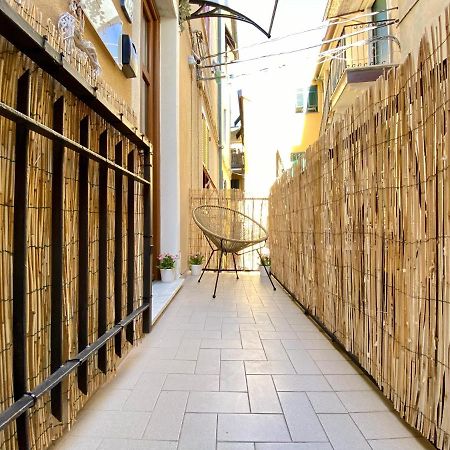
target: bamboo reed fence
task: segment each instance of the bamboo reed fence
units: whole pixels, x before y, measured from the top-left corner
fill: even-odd
[[[51,322],[52,174],[52,142],[36,133],[30,132],[29,159],[27,254],[28,285],[27,290],[27,350],[28,358],[27,387],[31,390],[51,374],[51,351],[50,332]],[[122,141],[121,156],[126,167],[127,157],[133,161],[135,173],[143,174],[142,160],[133,144],[22,54],[4,39],[0,37],[0,101],[16,108],[17,80],[28,69],[31,74],[31,117],[43,124],[52,127],[54,102],[64,95],[64,136],[80,142],[80,121],[87,116],[89,120],[89,147],[98,153],[100,134],[107,130],[108,159],[116,160],[115,145]],[[14,403],[12,362],[14,339],[12,280],[13,267],[15,134],[16,124],[0,116],[0,380],[0,413]],[[71,360],[78,352],[78,269],[79,249],[78,232],[80,207],[79,200],[79,155],[66,148],[64,164],[63,209],[63,314],[62,324],[63,346],[63,361]],[[88,395],[83,394],[78,385],[77,372],[73,372],[62,384],[66,411],[61,422],[51,415],[50,394],[46,394],[26,413],[30,429],[31,449],[46,449],[74,420],[78,412],[99,386],[112,376],[119,359],[114,351],[114,339],[107,342],[107,374],[98,369],[97,354],[88,359]],[[88,339],[91,343],[98,337],[99,233],[99,163],[91,161],[88,174],[89,194],[88,208],[89,237],[88,260],[89,279],[88,320]],[[135,237],[134,284],[134,309],[142,305],[143,253],[143,186],[134,182],[134,231]],[[109,169],[107,177],[107,271],[114,274],[115,234],[115,173]],[[2,450],[18,449],[16,425],[13,421],[6,429],[0,432],[0,446]],[[122,225],[124,232],[123,255],[127,255],[128,206],[127,197],[129,187],[124,176]],[[114,277],[109,275],[107,289],[107,327],[114,325]],[[125,300],[128,287],[127,260],[125,256],[123,260],[122,296]],[[134,329],[134,340],[142,336],[142,320],[136,319]],[[124,355],[131,346],[122,330],[122,349]],[[130,313],[124,300],[122,306],[122,318]]]
[[[448,8],[437,24],[421,42],[417,65],[411,56],[359,98],[347,114],[306,151],[306,168],[296,167],[282,176],[272,187],[269,203],[269,227],[271,238],[272,270],[280,281],[299,299],[306,309],[323,323],[370,374],[401,416],[440,449],[450,449],[450,403],[447,398],[450,391],[450,204],[450,178],[449,163],[450,141],[450,82],[448,60],[450,53],[450,12]]]
[[[191,212],[195,207],[206,204],[221,206],[236,210],[247,215],[267,229],[268,205],[268,198],[260,197],[246,197],[245,192],[238,190],[230,189],[226,190],[204,189],[190,190],[190,196]],[[211,252],[211,248],[203,234],[199,228],[195,223],[191,214],[190,223],[189,246],[189,254],[193,255],[198,253],[203,255],[206,259]],[[244,250],[244,253],[235,260],[239,270],[251,271],[258,270],[259,260],[258,254],[250,249]],[[232,255],[228,255],[222,259],[224,270],[234,269]],[[210,263],[210,267],[217,268],[218,258],[215,254]]]

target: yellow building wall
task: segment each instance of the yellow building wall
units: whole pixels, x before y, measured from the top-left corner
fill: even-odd
[[[421,36],[426,32],[428,32],[431,25],[437,25],[436,20],[450,4],[449,0],[398,0],[399,14],[398,34],[401,46],[401,60],[403,61],[409,53],[412,53],[415,59],[417,58]]]
[[[209,160],[210,174],[216,186],[218,186],[218,167],[219,161],[218,156],[217,133],[217,84],[215,80],[205,81],[197,81],[197,72],[195,66],[188,64],[188,58],[192,53],[191,35],[187,26],[180,36],[180,82],[179,117],[180,154],[180,249],[181,253],[180,266],[181,274],[188,270],[189,244],[189,230],[191,218],[190,189],[201,189],[203,185],[203,160],[202,147],[203,133],[202,114],[206,115],[210,131],[211,140],[210,145]],[[194,26],[201,27],[202,23],[198,21]],[[211,34],[211,38],[215,35]]]
[[[305,113],[301,119],[302,123],[302,127],[301,138],[300,144],[293,147],[291,152],[300,152],[304,151],[319,138],[320,127],[321,123],[322,115],[319,111],[318,113],[311,112]]]

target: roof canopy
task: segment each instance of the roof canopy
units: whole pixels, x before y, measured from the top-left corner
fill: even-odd
[[[277,7],[279,0],[219,0],[215,1],[203,0],[189,0],[189,4],[198,6],[186,20],[191,20],[196,18],[215,17],[223,17],[241,21],[249,24],[255,27],[265,35],[270,38]]]

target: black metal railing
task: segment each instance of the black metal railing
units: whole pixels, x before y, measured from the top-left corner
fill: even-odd
[[[371,66],[391,64],[392,60],[392,52],[390,40],[390,36],[387,34],[379,36],[374,33],[374,30],[370,30],[370,23],[360,23],[344,27],[343,36],[338,42],[337,47],[339,50],[333,55],[333,59],[330,64],[330,83],[331,93],[333,93],[346,70],[349,69],[362,68]]]
[[[61,421],[64,401],[60,384],[69,374],[78,369],[78,384],[82,392],[89,393],[85,361],[92,355],[98,352],[98,368],[105,373],[107,365],[105,344],[115,336],[116,353],[121,356],[121,330],[126,329],[127,340],[133,343],[133,321],[140,315],[143,319],[143,333],[149,333],[151,325],[151,164],[150,148],[144,145],[141,149],[144,168],[144,177],[134,173],[133,152],[129,154],[128,168],[123,167],[119,156],[115,163],[107,158],[107,130],[101,132],[99,142],[100,154],[87,148],[89,117],[84,117],[80,124],[80,144],[63,135],[64,97],[60,97],[53,105],[53,130],[30,117],[30,72],[26,71],[18,81],[17,107],[13,108],[0,101],[0,116],[16,123],[15,145],[13,290],[13,316],[14,332],[13,355],[14,404],[0,414],[0,431],[16,419],[16,424],[19,449],[30,449],[28,424],[25,413],[46,393],[51,391],[51,410],[55,418]],[[53,142],[51,233],[52,262],[51,269],[52,288],[51,307],[51,375],[31,391],[27,391],[27,371],[28,351],[26,342],[27,298],[27,247],[28,169],[29,134],[31,130]],[[63,161],[66,148],[79,154],[79,202],[80,216],[78,232],[79,250],[78,354],[69,360],[62,361],[63,279],[63,184],[64,170]],[[99,209],[98,292],[98,339],[89,344],[87,335],[89,286],[87,270],[88,238],[88,170],[91,161],[99,162]],[[128,179],[128,281],[127,316],[122,318],[120,294],[115,299],[115,325],[111,328],[107,328],[106,287],[108,276],[121,277],[122,257],[121,233],[122,221],[122,185],[124,176]],[[134,277],[135,273],[134,242],[134,183],[143,185],[144,242],[143,273],[143,293],[142,305],[134,309]],[[117,272],[109,275],[106,264],[108,215],[107,206],[107,177],[110,170],[116,173],[116,201],[115,220],[117,225],[115,261]],[[122,141],[116,145],[116,153],[121,155]]]

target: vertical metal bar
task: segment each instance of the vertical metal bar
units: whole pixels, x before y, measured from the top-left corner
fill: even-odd
[[[117,171],[115,174],[115,264],[114,262],[115,270],[114,290],[115,300],[115,324],[119,323],[122,319],[122,294],[123,272],[123,218],[123,175]],[[116,164],[122,166],[123,162],[123,144],[121,140],[115,147],[115,160]],[[122,357],[122,331],[115,336],[115,352],[117,356]]]
[[[78,265],[79,275],[78,291],[79,295],[78,302],[78,351],[81,352],[88,344],[88,311],[89,289],[89,260],[88,256],[89,252],[89,184],[88,180],[89,176],[89,158],[83,154],[79,154],[79,175],[78,179],[79,187],[79,261]],[[78,370],[77,380],[79,389],[86,395],[88,394],[88,367],[87,363],[83,363]],[[85,116],[80,123],[80,144],[89,148],[89,116]]]
[[[135,272],[134,268],[135,262],[135,185],[134,179],[128,178],[128,200],[127,235],[127,314],[129,314],[133,311],[133,307],[135,290]],[[126,328],[126,335],[127,341],[133,344],[134,340],[134,320]],[[129,171],[134,172],[134,151],[131,151],[128,155],[127,168]]]
[[[98,283],[98,336],[103,335],[107,330],[107,281],[108,259],[107,245],[108,237],[108,212],[107,208],[108,186],[108,169],[106,165],[100,163],[99,172],[99,241],[98,262],[99,266]],[[106,345],[98,350],[98,367],[103,373],[107,372],[107,351]],[[106,129],[100,136],[99,141],[99,153],[104,157],[108,156],[107,141],[108,137]]]
[[[26,340],[27,318],[27,234],[28,216],[27,212],[29,175],[28,164],[28,158],[29,130],[26,124],[17,123],[16,127],[15,146],[15,171],[14,204],[13,285],[13,317],[14,331],[13,354],[13,375],[14,397],[15,401],[19,400],[27,390],[27,351]],[[17,110],[30,116],[30,73],[28,70],[18,79]],[[29,449],[29,428],[26,414],[22,414],[16,421],[18,442],[19,450]]]
[[[143,333],[150,333],[152,322],[152,241],[152,212],[151,195],[152,189],[151,185],[143,185],[144,217],[144,246],[143,269],[143,304],[149,304],[150,306],[143,314]],[[150,152],[148,149],[144,154],[144,179],[151,182],[151,157]]]
[[[63,363],[62,345],[63,297],[63,212],[64,170],[65,149],[59,142],[53,142],[52,166],[52,231],[51,258],[51,370],[53,374]],[[63,421],[62,382],[52,389],[51,394],[51,409],[52,413],[59,421]],[[53,129],[59,133],[63,134],[64,126],[64,97],[60,97],[54,104],[53,111]]]

